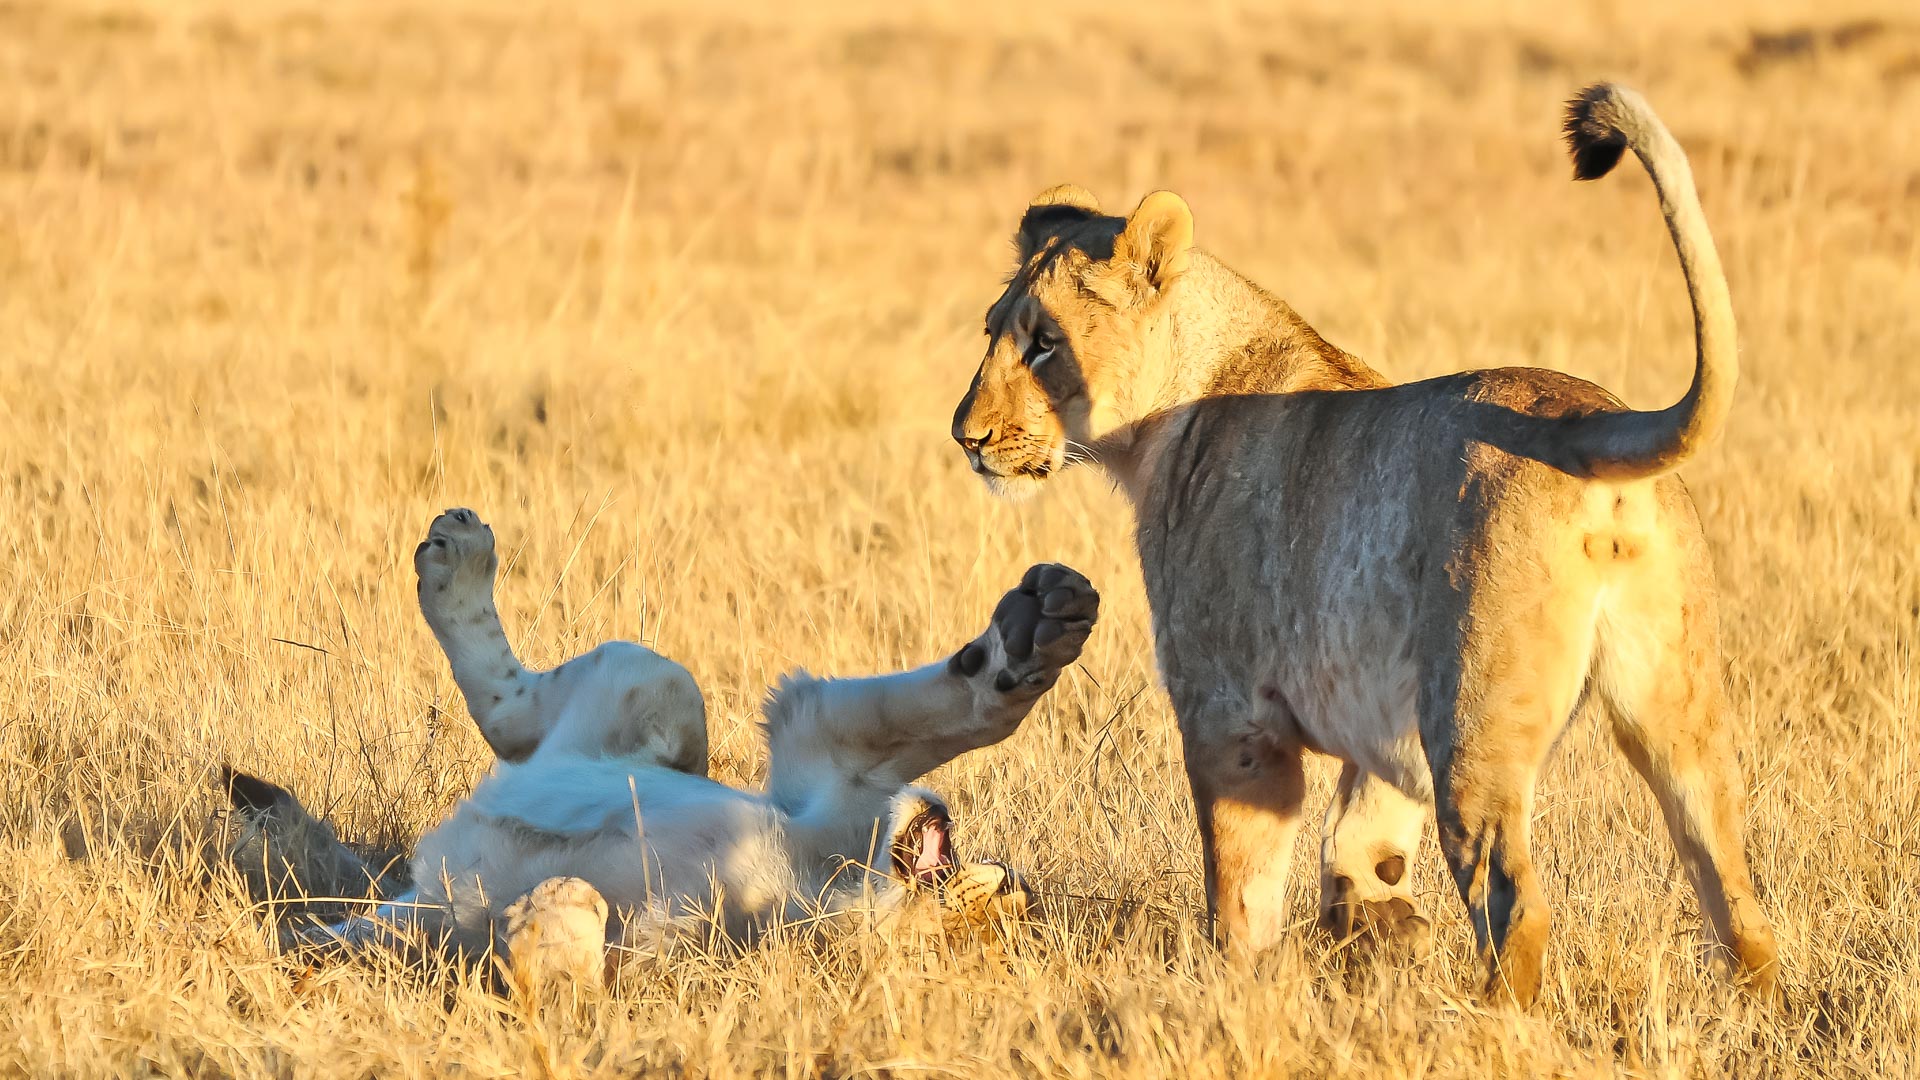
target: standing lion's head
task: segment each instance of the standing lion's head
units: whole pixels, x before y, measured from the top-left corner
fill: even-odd
[[[1148,195],[1129,217],[1103,215],[1090,192],[1065,184],[1041,193],[1026,210],[1015,236],[1018,264],[1004,292],[986,314],[987,352],[953,419],[952,435],[965,452],[972,468],[998,494],[1025,495],[1064,467],[1095,452],[1095,447],[1151,408],[1150,395],[1168,355],[1166,295],[1187,267],[1192,235],[1192,216],[1182,198],[1165,190]]]

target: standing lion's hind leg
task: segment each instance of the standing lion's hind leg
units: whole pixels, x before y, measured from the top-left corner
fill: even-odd
[[[1618,745],[1655,796],[1682,865],[1697,895],[1710,941],[1720,960],[1729,960],[1762,997],[1772,992],[1777,972],[1777,950],[1770,924],[1760,908],[1746,859],[1743,831],[1745,800],[1724,703],[1711,604],[1697,595],[1680,605],[1674,592],[1658,596],[1647,590],[1648,604],[1625,614],[1602,640],[1596,681]]]
[[[1591,609],[1591,601],[1548,579],[1546,589],[1531,596],[1510,587],[1467,597],[1467,612],[1448,621],[1480,629],[1460,637],[1453,655],[1434,659],[1422,683],[1419,702],[1420,730],[1432,770],[1439,841],[1473,924],[1477,947],[1487,971],[1486,996],[1526,1007],[1538,996],[1551,921],[1548,903],[1530,854],[1530,828],[1538,773],[1584,692],[1593,653],[1593,622],[1569,616]],[[1498,614],[1516,610],[1536,610],[1578,631],[1549,634]]]
[[[1525,1009],[1539,993],[1551,923],[1549,905],[1530,856],[1530,827],[1534,789],[1534,767],[1518,762],[1489,769],[1477,753],[1456,750],[1435,762],[1437,818],[1441,846],[1472,921],[1477,946],[1487,973],[1485,992],[1489,999],[1510,1001]]]

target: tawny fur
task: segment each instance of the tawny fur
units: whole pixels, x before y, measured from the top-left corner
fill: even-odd
[[[1192,246],[1192,216],[1178,195],[1154,192],[1128,217],[1103,216],[1087,191],[1055,187],[1031,205],[1016,235],[1019,269],[986,318],[991,346],[954,419],[953,436],[995,490],[1023,494],[1075,460],[1097,462],[1131,498],[1161,671],[1176,711],[1203,836],[1208,900],[1220,934],[1234,948],[1271,946],[1287,924],[1287,856],[1302,815],[1302,752],[1330,753],[1346,763],[1323,843],[1322,916],[1334,930],[1383,929],[1422,948],[1429,932],[1410,890],[1426,802],[1437,806],[1440,843],[1472,918],[1493,994],[1528,1003],[1538,991],[1549,916],[1528,843],[1535,779],[1555,738],[1585,699],[1609,714],[1617,741],[1654,790],[1700,901],[1714,950],[1764,988],[1774,979],[1775,945],[1750,880],[1742,842],[1743,793],[1722,694],[1711,561],[1689,495],[1671,471],[1712,440],[1725,418],[1735,378],[1734,327],[1724,279],[1680,148],[1636,93],[1602,84],[1571,104],[1568,133],[1582,177],[1597,176],[1630,148],[1652,173],[1694,304],[1698,366],[1690,391],[1671,409],[1638,413],[1581,379],[1541,369],[1484,370],[1397,386],[1321,337],[1286,304]]]
[[[744,944],[777,925],[857,910],[873,914],[882,931],[983,926],[1025,912],[1030,894],[1020,876],[994,863],[959,863],[951,844],[951,815],[944,802],[912,781],[964,753],[1006,739],[1079,654],[1097,616],[1098,595],[1082,576],[1064,566],[1038,565],[1001,601],[986,632],[945,660],[895,675],[829,680],[790,674],[768,698],[769,781],[765,792],[744,791],[706,778],[704,711],[698,689],[682,667],[633,643],[608,643],[547,673],[528,672],[508,649],[493,602],[493,532],[469,510],[438,517],[415,555],[421,607],[449,659],[477,725],[504,760],[421,841],[412,859],[413,890],[369,913],[306,933],[309,942],[351,947],[414,942],[506,951],[515,984],[530,993],[564,975],[577,984],[598,985],[598,957],[610,939],[630,951],[655,952],[686,934]],[[239,856],[264,844],[283,879],[361,865],[328,828],[279,787],[229,772],[229,787],[241,825]]]

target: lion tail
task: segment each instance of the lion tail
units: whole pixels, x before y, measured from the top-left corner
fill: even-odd
[[[1628,148],[1637,155],[1651,177],[1688,286],[1695,326],[1696,367],[1692,384],[1680,402],[1661,410],[1607,412],[1574,419],[1564,433],[1568,447],[1594,478],[1628,480],[1661,475],[1680,466],[1720,433],[1730,409],[1738,374],[1736,328],[1724,272],[1703,214],[1685,153],[1644,99],[1630,88],[1601,82],[1584,89],[1568,103],[1565,133],[1578,181],[1607,175]]]

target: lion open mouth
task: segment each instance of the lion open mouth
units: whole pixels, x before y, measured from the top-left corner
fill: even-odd
[[[938,886],[954,873],[954,848],[947,835],[947,822],[935,818],[921,823],[919,841],[902,844],[904,855],[912,855],[912,863],[904,868],[913,881],[926,886]]]
[[[922,826],[919,846],[911,870],[915,880],[926,885],[938,885],[954,872],[955,866],[951,846],[944,823],[936,819],[927,822]]]

